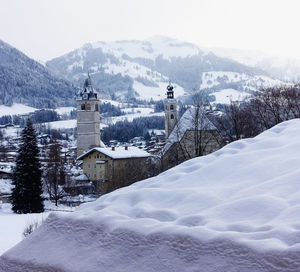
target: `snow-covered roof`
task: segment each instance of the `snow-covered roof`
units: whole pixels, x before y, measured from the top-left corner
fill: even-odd
[[[145,151],[134,146],[130,146],[125,149],[125,147],[118,147],[112,148],[96,147],[91,149],[83,154],[77,158],[77,160],[81,160],[86,156],[91,153],[95,151],[99,152],[113,159],[117,159],[134,158],[143,158],[151,156],[152,155]]]
[[[87,176],[85,175],[87,174],[82,174],[76,177],[75,178],[76,181],[88,181],[89,180]]]
[[[199,117],[195,118],[197,111],[195,107],[192,107],[187,109],[174,128],[169,136],[163,149],[163,153],[164,153],[175,143],[180,141],[184,135],[186,131],[191,130],[195,130],[196,119],[197,119],[198,123],[198,130],[218,130],[206,116],[204,112],[202,110],[198,110],[199,112]]]

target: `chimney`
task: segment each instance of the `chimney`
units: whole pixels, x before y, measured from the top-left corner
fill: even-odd
[[[113,145],[112,147],[112,151],[115,151],[115,147]]]
[[[128,146],[125,146],[125,150],[128,150]]]

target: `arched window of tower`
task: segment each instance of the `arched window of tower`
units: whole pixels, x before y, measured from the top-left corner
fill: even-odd
[[[87,104],[86,107],[87,110],[91,110],[91,105],[89,104]]]
[[[171,113],[170,119],[174,119],[174,115],[172,114]]]
[[[85,110],[85,104],[81,104],[81,110]]]
[[[174,110],[174,105],[170,105],[170,110]]]

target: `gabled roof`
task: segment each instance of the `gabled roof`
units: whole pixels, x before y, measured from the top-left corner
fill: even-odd
[[[96,151],[105,155],[113,159],[117,159],[136,158],[143,158],[151,156],[152,155],[143,150],[133,146],[129,146],[126,151],[125,147],[115,147],[114,151],[112,148],[96,147],[91,149],[78,157],[77,160],[81,160],[86,156],[95,151]]]
[[[175,126],[168,138],[164,147],[162,151],[163,151],[164,154],[174,143],[179,142],[180,142],[184,135],[186,131],[191,130],[195,130],[196,124],[197,120],[198,122],[198,126],[197,131],[202,130],[200,131],[207,130],[217,130],[217,129],[213,124],[206,116],[204,112],[200,109],[198,109],[198,118],[196,118],[197,113],[197,109],[194,107],[192,107],[187,109],[183,115]]]

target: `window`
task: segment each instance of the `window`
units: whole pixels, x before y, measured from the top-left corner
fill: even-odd
[[[96,111],[100,110],[98,108],[98,104],[96,102],[95,107],[95,111]]]
[[[90,168],[90,164],[88,164],[88,168]]]
[[[166,105],[165,109],[168,110],[168,106]]]
[[[99,158],[99,154],[97,154],[97,158]]]
[[[81,104],[81,110],[85,110],[85,104]]]
[[[89,104],[86,105],[86,110],[91,110],[91,105]]]
[[[90,174],[88,174],[89,179],[90,178]]]
[[[96,174],[94,174],[94,178],[96,178]]]
[[[94,168],[96,168],[96,164],[94,164]]]
[[[172,119],[174,119],[174,115],[172,113],[170,117]]]
[[[174,110],[174,105],[170,105],[170,110]]]

